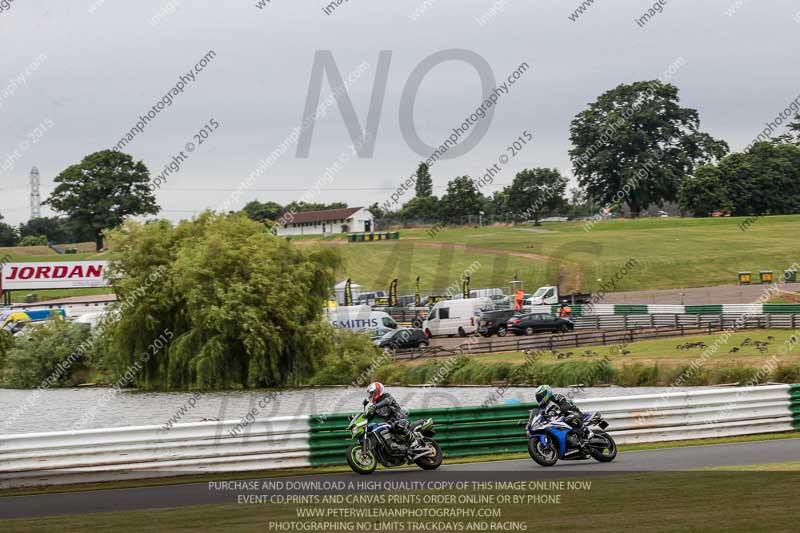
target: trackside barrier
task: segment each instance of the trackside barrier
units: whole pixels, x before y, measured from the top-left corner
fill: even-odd
[[[500,353],[527,350],[531,351],[546,350],[551,351],[563,348],[575,348],[605,345],[622,345],[633,342],[663,338],[708,334],[729,330],[760,329],[766,328],[789,329],[800,329],[800,315],[767,315],[746,317],[743,321],[739,315],[670,315],[664,316],[647,315],[639,317],[635,316],[619,317],[585,317],[577,320],[575,330],[569,332],[528,336],[514,336],[482,338],[474,337],[456,347],[467,354],[477,354]],[[396,359],[411,359],[444,356],[449,354],[436,352],[431,348],[423,350],[397,350]],[[594,327],[586,321],[599,321],[604,327]]]
[[[176,425],[166,432],[159,426],[129,427],[68,432],[21,434],[0,437],[0,487],[144,478],[204,473],[265,470],[295,467],[345,464],[344,450],[351,441],[345,430],[348,414],[283,417],[256,420],[242,435],[231,436],[239,421],[208,422]],[[619,444],[670,441],[800,430],[800,385],[770,385],[755,387],[732,387],[684,392],[580,400],[576,402],[584,412],[600,411],[610,423],[609,430]],[[410,411],[411,419],[434,417],[436,437],[447,457],[456,457],[526,451],[525,429],[517,425],[536,404],[417,410]]]

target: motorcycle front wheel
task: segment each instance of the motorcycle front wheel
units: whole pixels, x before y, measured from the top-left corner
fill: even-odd
[[[540,439],[537,435],[528,440],[528,450],[529,454],[534,461],[540,465],[547,467],[555,465],[558,459],[558,455],[553,443],[548,440],[548,444],[542,444]]]
[[[616,444],[612,437],[603,431],[599,430],[594,430],[594,435],[590,441],[590,455],[596,460],[600,462],[611,462],[617,457],[617,449]],[[603,439],[606,441],[606,446],[592,446],[593,442],[596,440]]]
[[[370,451],[364,454],[362,445],[359,443],[352,443],[347,449],[347,462],[353,471],[359,474],[366,475],[373,473],[377,467],[377,460],[374,454]]]
[[[443,454],[439,445],[434,440],[425,439],[424,441],[426,445],[431,452],[430,456],[421,457],[414,462],[421,468],[427,470],[435,470],[442,464],[443,458]]]

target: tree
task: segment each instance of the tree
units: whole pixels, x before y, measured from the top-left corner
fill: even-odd
[[[301,201],[300,202],[294,201],[285,206],[283,212],[290,212],[293,208],[295,213],[299,212],[308,211],[326,210],[347,208],[349,206],[344,202],[333,202],[329,204],[321,203],[312,203]]]
[[[29,236],[45,236],[48,242],[56,244],[61,244],[83,242],[94,239],[94,234],[91,228],[71,219],[64,217],[41,217],[30,219],[28,222],[20,224],[19,229],[20,239]]]
[[[197,218],[174,225],[166,220],[145,224],[127,220],[122,227],[109,232],[111,281],[119,302],[132,302],[126,306],[118,305],[119,318],[110,330],[110,367],[119,374],[139,363],[136,384],[142,388],[215,388],[283,386],[310,376],[331,348],[333,331],[322,319],[322,309],[335,280],[335,273],[342,263],[339,252],[332,247],[298,246],[273,235],[263,224],[250,220],[243,214],[217,214],[206,212]],[[140,354],[147,353],[151,344],[167,332],[172,339],[148,360],[142,361]]]
[[[511,185],[508,189],[507,201],[509,210],[517,217],[526,220],[533,219],[537,225],[542,215],[556,210],[565,205],[564,195],[568,181],[557,169],[536,168],[523,170],[517,173]]]
[[[105,150],[88,155],[78,164],[68,167],[55,178],[56,188],[45,202],[56,210],[67,214],[74,220],[86,225],[92,229],[97,251],[103,249],[103,231],[118,226],[129,216],[157,214],[159,210],[152,192],[149,188],[149,171],[142,161],[134,162],[130,155],[110,150]]]
[[[720,177],[720,170],[714,165],[704,165],[699,167],[696,173],[682,182],[678,195],[678,201],[680,209],[692,213],[696,216],[708,216],[716,211],[725,212],[732,210],[724,185]]]
[[[800,146],[800,112],[794,116],[794,122],[790,123],[787,127],[789,131],[789,139],[791,139],[786,142],[792,142],[796,145]]]
[[[18,235],[16,229],[12,226],[2,222],[0,222],[0,246],[7,247],[15,246],[17,242]],[[0,214],[0,221],[2,221],[4,217]]]
[[[414,197],[404,204],[397,214],[404,223],[432,221],[439,217],[440,201],[434,196],[425,196],[421,197]]]
[[[474,182],[468,175],[455,178],[448,183],[447,188],[447,193],[442,197],[440,208],[440,215],[445,221],[453,223],[464,223],[465,219],[470,216],[477,218],[485,203],[485,199]]]
[[[431,197],[433,194],[433,185],[431,176],[429,171],[429,167],[425,162],[421,162],[417,170],[416,175],[415,190],[417,198]]]
[[[662,204],[667,201],[675,201],[681,181],[703,163],[715,162],[727,153],[728,145],[699,130],[699,116],[696,110],[680,106],[677,87],[654,80],[619,86],[603,94],[585,110],[579,113],[571,123],[571,139],[573,147],[569,152],[578,181],[592,198],[610,204],[625,202],[634,216],[652,204]]]
[[[696,215],[703,216],[714,210],[723,210],[739,216],[800,213],[800,148],[790,144],[778,144],[771,142],[760,142],[754,144],[747,152],[730,154],[724,158],[716,165],[707,165],[698,169],[696,175],[685,181],[680,190],[681,207],[693,211]]]
[[[277,221],[283,209],[281,205],[275,202],[269,201],[262,203],[256,200],[253,200],[244,206],[243,211],[251,220],[262,222],[266,220]]]

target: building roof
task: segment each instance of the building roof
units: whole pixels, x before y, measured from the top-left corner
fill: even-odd
[[[310,223],[327,222],[337,220],[346,220],[358,211],[363,207],[354,207],[352,208],[346,208],[326,210],[306,211],[295,213],[291,219],[287,220],[287,224]]]

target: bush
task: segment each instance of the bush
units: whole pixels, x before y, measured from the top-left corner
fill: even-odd
[[[86,353],[81,351],[81,345],[87,338],[86,326],[57,320],[52,320],[46,324],[36,328],[31,332],[30,339],[23,337],[15,339],[14,345],[6,356],[2,379],[2,386],[13,388],[34,388],[46,381],[48,387],[65,386],[74,386],[81,382],[80,375],[86,373],[91,367],[98,351],[92,345]]]
[[[355,386],[365,386],[370,382],[375,369],[381,365],[391,361],[391,356],[374,346],[367,335],[354,333],[346,330],[336,330],[331,332],[333,339],[330,353],[324,356],[319,369],[311,379],[310,383],[316,385],[342,385],[351,384]]]
[[[775,371],[771,380],[782,383],[795,384],[800,383],[800,365],[796,364],[795,365],[779,366]]]
[[[44,246],[48,245],[48,240],[46,236],[42,235],[27,235],[18,242],[17,246]]]

